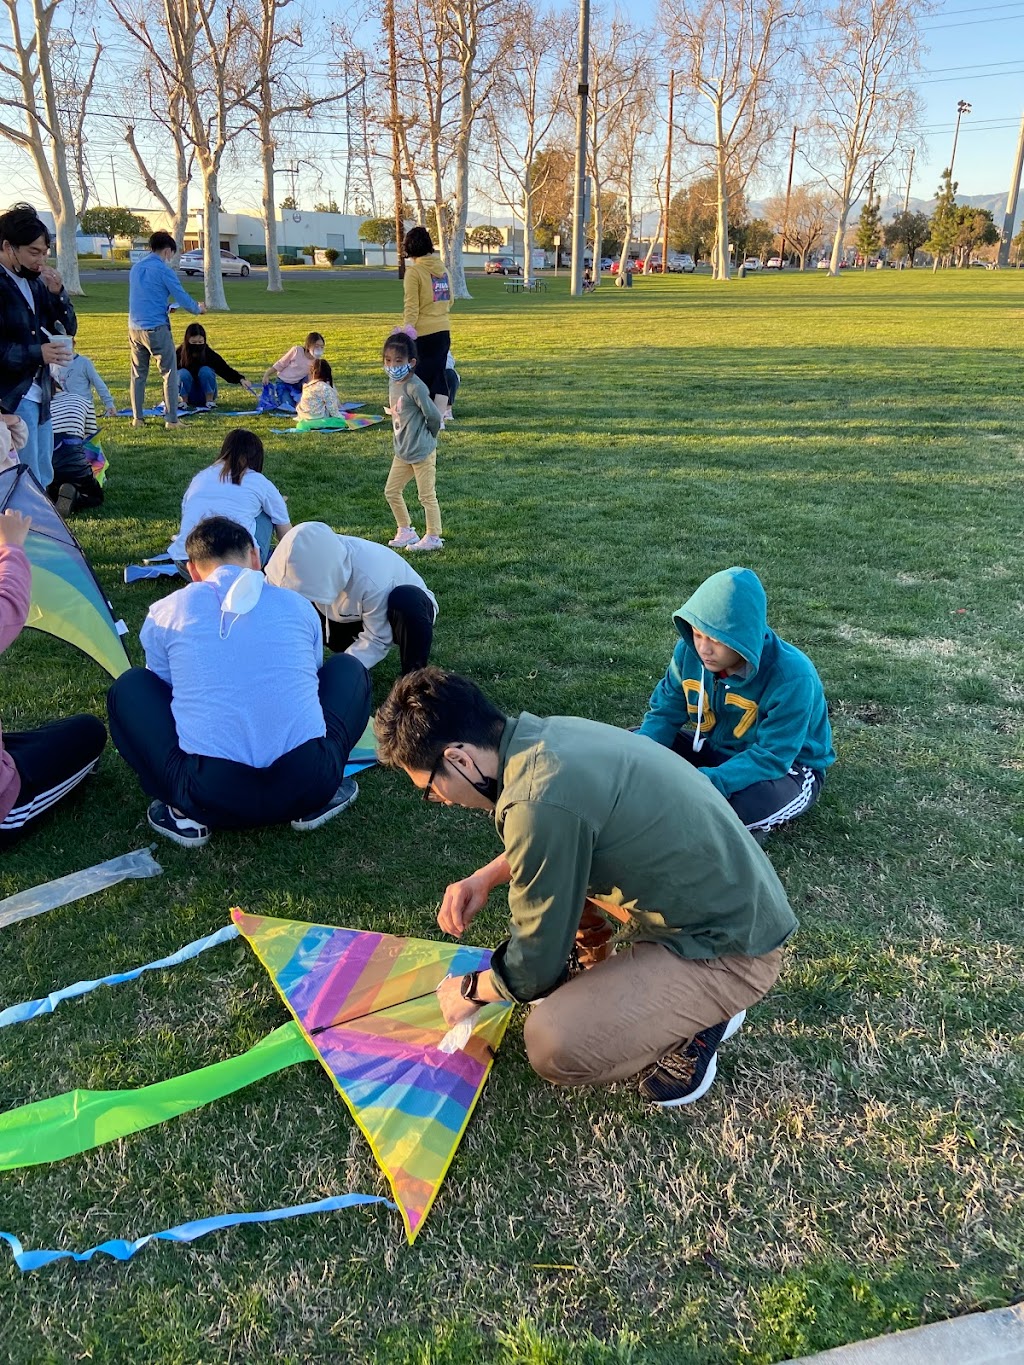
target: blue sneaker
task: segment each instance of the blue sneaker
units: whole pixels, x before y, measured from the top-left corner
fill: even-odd
[[[721,1043],[732,1037],[742,1025],[745,1018],[745,1010],[730,1019],[700,1032],[689,1043],[666,1054],[639,1080],[639,1091],[642,1097],[664,1108],[678,1107],[692,1103],[701,1098],[710,1090],[717,1073],[717,1050]]]
[[[321,809],[308,815],[291,821],[291,828],[298,832],[308,831],[318,828],[332,819],[353,804],[358,797],[359,789],[354,778],[346,777],[330,801]]]

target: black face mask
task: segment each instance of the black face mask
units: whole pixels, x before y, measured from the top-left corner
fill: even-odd
[[[496,806],[498,795],[497,777],[485,777],[476,762],[468,753],[467,756],[475,768],[480,778],[480,782],[475,782],[463,773],[464,779],[479,793]]]
[[[24,266],[15,256],[15,265],[12,273],[29,281],[38,280],[41,275],[41,270]]]
[[[190,339],[188,343],[189,347],[195,349],[201,349],[205,347],[206,343],[204,340],[196,339]]]

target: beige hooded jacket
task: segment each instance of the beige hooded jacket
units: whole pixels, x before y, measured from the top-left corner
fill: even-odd
[[[265,568],[268,582],[297,592],[312,602],[327,619],[342,622],[362,621],[363,631],[345,652],[358,659],[368,671],[386,655],[394,643],[387,613],[389,594],[397,586],[410,585],[420,588],[432,602],[436,619],[438,602],[425,583],[404,558],[386,546],[358,538],[337,534],[327,524],[311,522],[297,525],[283,537]]]

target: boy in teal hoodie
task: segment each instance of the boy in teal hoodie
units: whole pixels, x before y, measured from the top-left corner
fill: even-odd
[[[680,637],[667,671],[652,696],[639,732],[674,750],[704,772],[760,843],[771,829],[802,815],[818,799],[827,769],[835,760],[823,686],[813,664],[803,652],[779,638],[768,626],[766,594],[756,574],[747,568],[733,567],[710,576],[672,616]]]

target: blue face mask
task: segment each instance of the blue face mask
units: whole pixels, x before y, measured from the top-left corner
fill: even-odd
[[[411,373],[412,367],[408,362],[403,364],[394,366],[384,366],[385,372],[391,381],[400,381],[406,377]]]

